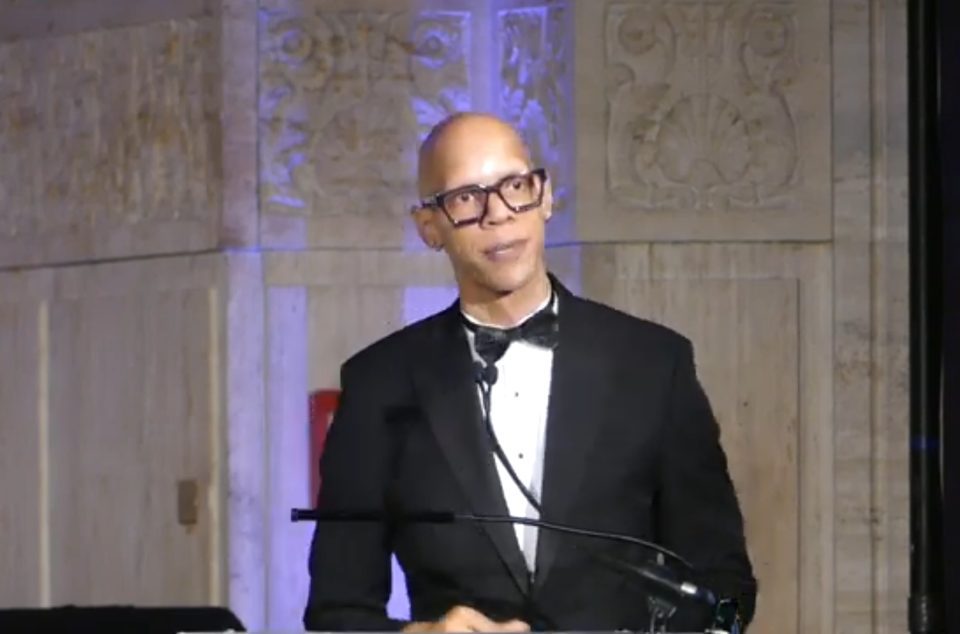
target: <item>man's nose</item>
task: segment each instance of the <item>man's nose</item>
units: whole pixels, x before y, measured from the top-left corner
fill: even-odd
[[[496,225],[509,221],[512,217],[513,213],[496,193],[490,192],[487,198],[487,206],[486,213],[483,220],[485,224]]]

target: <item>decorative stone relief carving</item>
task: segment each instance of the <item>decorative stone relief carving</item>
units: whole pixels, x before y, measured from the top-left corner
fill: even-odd
[[[501,40],[499,67],[500,73],[499,108],[504,117],[518,126],[529,146],[534,160],[543,164],[554,178],[554,206],[557,211],[564,210],[569,194],[566,184],[555,178],[562,173],[561,136],[564,126],[572,127],[574,121],[564,120],[571,115],[567,104],[570,99],[571,79],[568,75],[570,54],[569,39],[564,24],[567,18],[565,7],[555,5],[504,10],[498,13],[498,30]]]
[[[320,216],[363,213],[393,215],[405,213],[415,193],[416,146],[432,125],[450,113],[469,107],[468,59],[470,15],[464,12],[339,12],[324,10],[323,3],[312,1],[297,9],[264,10],[261,14],[261,201],[263,212]]]
[[[217,127],[216,41],[212,19],[189,19],[24,41],[0,45],[0,181],[0,239],[68,234],[82,229],[98,234],[114,228],[183,220],[202,220],[219,211],[219,153]]]
[[[794,88],[798,70],[796,1],[784,0],[741,2],[730,0],[652,0],[610,5],[606,16],[607,102],[607,172],[609,196],[628,209],[716,211],[731,210],[789,210],[799,205],[797,189],[802,179]]]

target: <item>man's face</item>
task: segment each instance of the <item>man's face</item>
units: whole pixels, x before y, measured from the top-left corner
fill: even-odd
[[[517,291],[534,282],[544,271],[543,259],[545,224],[551,213],[552,199],[549,181],[530,176],[531,167],[523,144],[509,128],[484,121],[463,122],[445,133],[433,153],[422,188],[428,194],[435,194],[473,185],[493,186],[499,184],[507,199],[516,207],[526,186],[543,190],[540,205],[516,214],[495,192],[486,194],[486,213],[480,221],[457,228],[441,209],[432,206],[417,213],[417,222],[421,235],[428,244],[443,247],[449,257],[463,293],[478,299],[491,299]],[[469,194],[450,199],[455,205],[471,199]],[[449,205],[448,209],[457,220],[456,209]]]

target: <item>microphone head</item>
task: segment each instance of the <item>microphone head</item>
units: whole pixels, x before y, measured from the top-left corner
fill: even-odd
[[[497,367],[493,364],[485,365],[479,361],[474,363],[475,379],[478,382],[484,383],[490,386],[494,385],[496,383],[498,376],[498,372]]]

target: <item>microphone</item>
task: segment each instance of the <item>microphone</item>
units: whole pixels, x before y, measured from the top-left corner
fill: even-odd
[[[700,587],[688,581],[676,581],[666,567],[659,564],[634,565],[602,553],[594,552],[590,553],[610,566],[627,574],[638,576],[660,587],[668,590],[680,597],[696,600],[709,606],[714,606],[717,602],[715,595],[709,589]]]
[[[498,370],[495,364],[489,364],[485,365],[480,362],[474,362],[474,368],[475,380],[488,386],[491,387],[497,382],[498,376]]]

